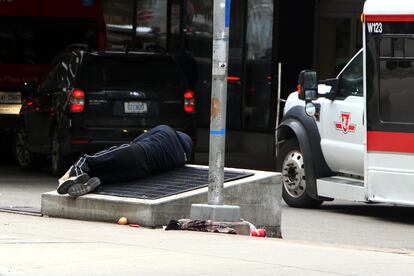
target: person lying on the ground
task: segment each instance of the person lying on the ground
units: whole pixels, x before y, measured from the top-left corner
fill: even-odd
[[[78,196],[86,194],[94,190],[101,184],[135,180],[182,166],[192,157],[192,140],[187,134],[177,131],[166,125],[160,125],[139,136],[129,143],[114,147],[98,152],[93,155],[84,155],[79,159],[75,163],[59,180],[59,185],[56,191],[60,194],[68,194],[72,196]]]

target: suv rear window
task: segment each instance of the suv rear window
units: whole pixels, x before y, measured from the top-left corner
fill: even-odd
[[[135,57],[127,56],[123,57],[103,56],[94,56],[87,61],[83,68],[80,79],[83,87],[113,89],[117,88],[125,89],[148,86],[176,87],[182,85],[183,80],[178,67],[171,58],[151,57]]]

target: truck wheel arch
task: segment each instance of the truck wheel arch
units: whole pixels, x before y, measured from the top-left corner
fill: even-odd
[[[308,195],[315,199],[320,199],[317,195],[316,179],[333,175],[324,158],[320,144],[321,138],[314,118],[309,116],[306,114],[303,106],[296,106],[289,110],[284,117],[278,129],[277,139],[278,145],[291,138],[296,137],[299,143],[300,148],[304,155],[304,163],[313,164],[313,166],[305,166],[305,172],[309,176],[310,176],[308,188]],[[307,172],[308,169],[313,169],[313,173]],[[322,200],[330,200],[325,198]]]

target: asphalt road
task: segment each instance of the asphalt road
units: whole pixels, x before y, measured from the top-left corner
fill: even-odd
[[[318,209],[311,210],[291,208],[284,204],[282,215],[282,234],[285,239],[301,240],[326,243],[347,245],[361,247],[370,247],[401,250],[409,249],[414,250],[414,207],[409,207],[378,205],[359,203],[340,201],[334,201],[329,203],[325,203]]]
[[[397,206],[373,205],[340,201],[325,203],[318,209],[313,210],[290,208],[284,204],[282,215],[282,234],[284,239],[293,240],[299,240],[312,243],[337,244],[355,247],[373,247],[383,249],[387,251],[414,250],[414,208]],[[0,166],[0,209],[12,209],[17,207],[17,210],[40,211],[40,194],[56,189],[57,181],[45,168],[42,172],[27,173],[12,165],[7,161],[1,161]]]
[[[21,171],[18,167],[10,165],[3,161],[4,162],[0,162],[0,209],[9,209],[7,208],[31,211],[40,212],[41,200],[41,195],[42,193],[56,189],[57,181],[48,171],[34,172],[29,173]]]

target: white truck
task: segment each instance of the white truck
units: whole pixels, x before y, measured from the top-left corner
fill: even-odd
[[[283,118],[277,130],[278,156],[278,169],[282,172],[283,190],[283,198],[288,205],[295,207],[317,207],[324,201],[339,199],[364,202],[388,203],[414,206],[414,1],[400,0],[366,0],[362,17],[363,23],[363,48],[351,60],[336,78],[317,82],[317,75],[315,71],[309,70],[302,71],[299,75],[298,91],[291,94],[286,101]]]

